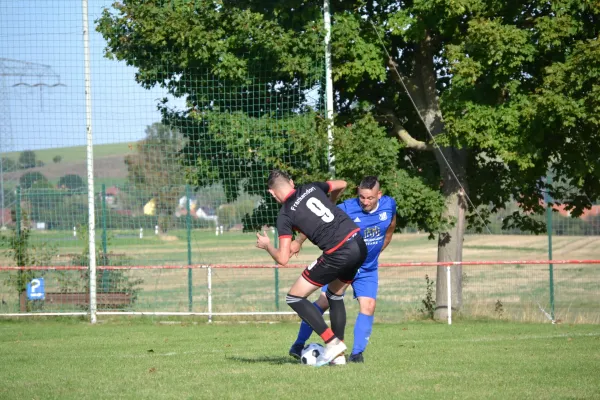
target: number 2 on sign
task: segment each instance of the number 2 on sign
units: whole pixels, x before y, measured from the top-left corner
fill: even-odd
[[[306,205],[312,212],[321,218],[324,222],[328,223],[333,221],[334,217],[333,213],[317,198],[312,197],[307,200]]]
[[[41,295],[35,291],[39,286],[40,288],[41,283],[39,279],[33,279],[31,282],[31,293],[32,297],[37,296]]]

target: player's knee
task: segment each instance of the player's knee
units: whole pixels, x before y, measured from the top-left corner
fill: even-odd
[[[344,295],[344,294],[339,295],[333,292],[329,289],[327,289],[326,294],[326,296],[328,300],[328,302],[335,301],[343,301]]]
[[[305,299],[307,298],[305,297],[303,297],[292,295],[288,293],[286,296],[286,304],[292,308],[294,308],[295,305]]]
[[[365,298],[367,297],[359,299],[359,303],[360,313],[371,316],[375,314],[374,313],[376,308],[376,300],[371,298]]]

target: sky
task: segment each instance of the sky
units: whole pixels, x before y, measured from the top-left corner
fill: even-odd
[[[0,152],[6,152],[86,145],[87,141],[86,130],[83,29],[82,2],[77,0],[0,0],[0,59],[17,60],[0,62]],[[95,29],[94,21],[99,18],[104,7],[110,7],[112,0],[88,0],[88,21],[89,25],[92,96],[92,131],[94,144],[133,142],[143,138],[146,126],[161,120],[156,106],[158,100],[167,94],[160,88],[146,90],[136,83],[134,77],[135,69],[121,62],[104,58],[105,41]],[[23,76],[6,76],[8,71],[17,72]]]

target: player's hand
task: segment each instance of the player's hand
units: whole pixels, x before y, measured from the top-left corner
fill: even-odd
[[[293,255],[298,256],[298,254],[301,248],[301,244],[295,240],[291,242],[290,249],[290,257],[295,256]]]
[[[267,249],[270,243],[270,240],[268,236],[264,230],[262,236],[258,231],[256,235],[257,237],[256,247],[262,249]]]

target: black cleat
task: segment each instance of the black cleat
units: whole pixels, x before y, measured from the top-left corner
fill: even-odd
[[[292,345],[289,351],[289,355],[299,360],[301,358],[301,354],[304,347],[304,345],[302,344],[296,344],[296,343]]]
[[[364,359],[362,351],[361,353],[355,354],[350,355],[348,361],[354,363],[364,363]]]

